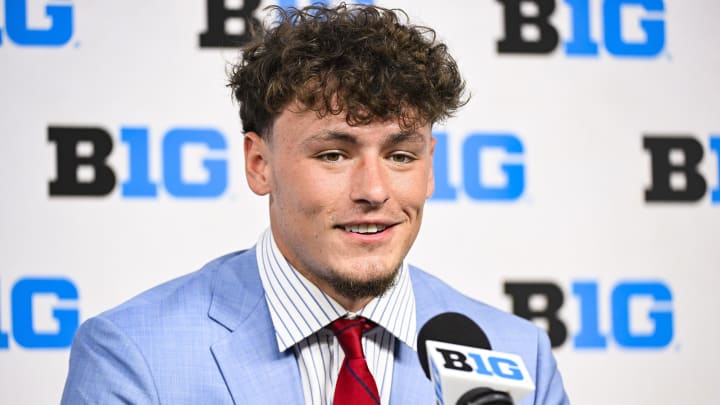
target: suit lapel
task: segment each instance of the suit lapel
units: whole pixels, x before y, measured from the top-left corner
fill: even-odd
[[[303,404],[304,400],[298,368],[293,351],[289,350],[283,353],[279,352],[272,327],[268,328],[263,316],[253,314],[248,318],[248,322],[235,331],[226,339],[213,345],[211,350],[233,399],[236,404],[246,404],[257,403],[261,400],[266,403]],[[264,312],[259,310],[254,313]]]
[[[213,297],[208,316],[226,328],[231,333],[211,346],[211,351],[234,402],[240,404],[265,402],[303,405],[304,399],[298,367],[292,349],[282,353],[278,350],[275,334],[256,265],[255,248],[242,254],[232,258],[219,267],[213,285]]]

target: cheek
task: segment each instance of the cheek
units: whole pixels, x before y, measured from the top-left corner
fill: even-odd
[[[417,175],[410,179],[400,179],[394,186],[396,193],[397,199],[405,205],[412,206],[420,206],[424,205],[426,199],[429,191],[428,187],[430,183],[428,183],[429,178],[424,175]]]
[[[296,220],[312,220],[324,213],[332,210],[338,195],[339,186],[328,185],[327,182],[318,181],[318,176],[308,176],[295,173],[282,179],[281,181],[276,182],[275,193],[275,200],[278,206],[283,212],[286,215],[294,216]]]

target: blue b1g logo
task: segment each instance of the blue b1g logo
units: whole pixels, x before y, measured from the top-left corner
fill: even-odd
[[[73,34],[73,8],[69,1],[56,1],[48,3],[44,8],[44,16],[49,22],[49,27],[30,27],[28,20],[28,7],[27,0],[5,0],[5,36],[19,46],[61,46],[69,42]],[[0,46],[3,45],[3,33],[0,29]]]
[[[609,54],[618,57],[653,57],[659,55],[665,46],[665,8],[663,0],[602,0],[600,10],[601,38],[593,38],[592,15],[591,0],[563,0],[570,16],[569,24],[571,32],[564,44],[564,52],[569,56],[597,56],[602,44]],[[548,54],[555,50],[560,41],[558,31],[550,20],[556,9],[556,0],[497,0],[502,4],[504,13],[504,37],[497,42],[497,51],[501,54]],[[642,38],[626,38],[623,27],[631,9],[642,10],[642,17],[632,23],[642,32]],[[533,36],[526,34],[532,31],[536,32]]]
[[[150,130],[143,126],[125,126],[120,129],[120,139],[128,148],[128,176],[121,184],[121,196],[128,198],[156,198],[161,187],[171,196],[178,198],[214,198],[224,194],[228,181],[227,140],[221,132],[211,128],[183,127],[169,129],[162,137],[160,156],[162,169],[159,180],[150,179]],[[108,160],[113,151],[115,143],[112,136],[105,129],[97,127],[70,127],[50,126],[48,130],[48,140],[56,145],[56,179],[49,183],[49,196],[106,196],[115,189],[117,182],[116,170],[109,165]],[[205,155],[200,158],[204,179],[186,179],[182,170],[189,162],[183,158],[183,150],[190,147],[200,147]],[[83,169],[92,174],[89,178],[82,179],[80,174]],[[81,153],[79,145],[89,145],[88,151]]]
[[[668,285],[661,281],[621,281],[613,286],[608,298],[609,307],[602,306],[599,284],[595,281],[574,281],[571,287],[572,295],[576,296],[579,309],[579,326],[572,339],[574,347],[581,349],[605,349],[608,345],[608,340],[612,338],[617,346],[628,349],[660,349],[668,346],[673,341],[674,329],[673,294]],[[568,327],[559,314],[565,303],[565,294],[560,286],[551,282],[513,282],[505,282],[505,293],[511,297],[513,313],[529,320],[543,320],[547,325],[547,330],[552,346],[557,347],[565,343],[568,337]],[[638,312],[632,311],[633,305],[643,301],[651,303],[640,319]],[[600,322],[602,313],[609,313],[611,324],[607,332],[602,330]],[[543,297],[544,307],[539,308],[531,304],[533,297]],[[651,326],[642,330],[636,327],[642,323]]]
[[[66,278],[24,278],[17,281],[12,288],[9,301],[11,320],[11,329],[4,329],[0,321],[0,350],[5,350],[9,348],[10,336],[14,337],[14,341],[21,347],[33,349],[53,349],[66,348],[70,346],[79,324],[79,312],[77,307],[78,291],[74,283]],[[42,296],[50,297],[55,301],[50,314],[42,314],[51,317],[56,325],[55,331],[42,331],[36,328],[37,315],[36,299]],[[4,303],[2,293],[0,295],[0,303]]]
[[[515,201],[521,197],[525,188],[525,166],[522,159],[525,152],[524,146],[520,138],[511,133],[501,133],[479,132],[469,134],[464,140],[461,147],[461,173],[462,178],[458,181],[451,180],[450,175],[451,164],[448,134],[437,132],[432,134],[437,139],[433,160],[435,190],[431,198],[432,201],[457,200],[461,190],[470,200],[504,202]],[[490,181],[484,169],[488,168],[485,160],[490,152],[500,153],[503,157],[498,166],[489,169],[500,173],[501,181]]]

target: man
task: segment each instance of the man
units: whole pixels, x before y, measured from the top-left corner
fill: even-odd
[[[537,385],[535,395],[522,404],[562,404],[568,402],[545,334],[529,323],[463,296],[431,276],[406,264],[404,259],[419,231],[424,203],[433,189],[431,124],[450,116],[462,103],[463,82],[445,46],[435,42],[433,30],[404,24],[398,13],[373,6],[341,6],[334,8],[314,7],[288,11],[276,9],[280,19],[245,48],[241,62],[233,68],[230,85],[239,103],[244,129],[245,170],[249,186],[257,195],[269,195],[270,226],[253,248],[216,259],[201,270],[155,288],[83,324],[73,345],[63,403],[208,404],[236,403],[329,404],[406,404],[434,402],[432,387],[422,371],[416,353],[417,328],[434,315],[449,311],[464,313],[482,325],[496,350],[521,354]]]

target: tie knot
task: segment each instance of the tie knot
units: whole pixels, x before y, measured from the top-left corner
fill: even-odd
[[[360,317],[353,319],[338,319],[331,323],[330,327],[337,338],[347,358],[364,358],[361,341],[363,331],[372,328],[373,326],[367,319]]]

